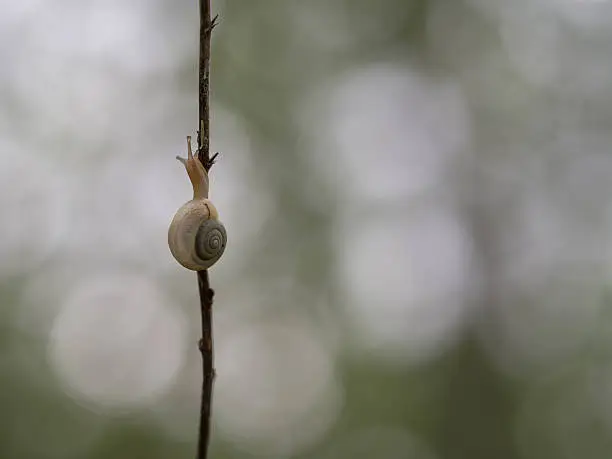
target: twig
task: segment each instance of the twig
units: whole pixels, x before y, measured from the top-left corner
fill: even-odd
[[[210,133],[209,122],[210,116],[209,112],[210,76],[210,51],[211,32],[217,24],[217,15],[211,21],[211,13],[210,0],[199,0],[200,8],[200,38],[199,61],[199,127],[197,139],[198,143],[198,157],[208,172],[212,166],[216,155],[211,159],[210,154]]]
[[[197,459],[206,459],[208,455],[208,450],[210,435],[213,383],[215,375],[212,324],[212,308],[214,291],[211,289],[207,270],[197,272],[201,314],[202,330],[202,337],[199,343],[199,349],[202,355],[203,367],[203,377],[201,397]],[[216,24],[216,16],[211,22],[211,11],[210,0],[199,0],[200,24],[199,73],[199,128],[197,137],[198,145],[198,157],[208,172],[211,168],[217,155],[210,157],[209,99],[210,47],[211,33]]]
[[[213,384],[215,373],[213,358],[212,313],[212,309],[214,292],[210,287],[208,273],[205,269],[197,273],[201,312],[202,332],[202,337],[199,342],[199,349],[202,355],[203,371],[203,379],[202,383],[199,428],[197,459],[206,459],[207,457],[210,434]]]

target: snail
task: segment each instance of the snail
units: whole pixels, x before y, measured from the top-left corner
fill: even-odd
[[[179,156],[176,157],[185,167],[193,187],[193,198],[178,209],[170,225],[168,233],[168,244],[173,257],[184,267],[190,270],[198,271],[208,269],[218,261],[225,250],[227,237],[225,227],[219,220],[218,210],[208,198],[209,190],[209,180],[207,171],[200,160],[192,155],[191,138],[187,136],[188,148],[188,155],[186,159]]]

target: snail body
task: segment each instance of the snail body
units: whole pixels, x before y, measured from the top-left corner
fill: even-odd
[[[225,250],[227,235],[224,225],[219,221],[219,215],[217,209],[208,198],[209,183],[207,171],[199,160],[192,154],[190,142],[188,137],[188,159],[177,157],[180,162],[184,164],[193,186],[194,197],[178,209],[173,218],[168,231],[168,243],[171,253],[178,263],[189,270],[198,271],[208,269],[218,261]]]

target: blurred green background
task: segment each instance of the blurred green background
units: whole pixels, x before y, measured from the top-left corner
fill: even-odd
[[[230,234],[226,254],[210,273],[216,296],[214,316],[217,376],[214,393],[211,458],[334,459],[609,459],[612,455],[612,304],[608,293],[612,274],[612,2],[605,0],[268,0],[212,0],[221,22],[212,37],[212,150],[222,153],[212,172],[212,197]],[[155,459],[195,457],[201,374],[197,277],[174,262],[166,245],[167,227],[176,209],[192,196],[187,176],[175,156],[185,154],[185,135],[196,135],[197,113],[198,6],[196,0],[3,1],[0,33],[0,459]]]

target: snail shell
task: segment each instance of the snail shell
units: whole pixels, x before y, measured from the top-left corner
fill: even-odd
[[[227,235],[224,225],[218,219],[219,215],[217,210],[208,198],[209,188],[208,173],[198,158],[193,156],[191,148],[190,137],[187,137],[188,145],[188,158],[176,157],[185,167],[193,187],[193,199],[181,206],[174,216],[168,231],[168,244],[173,257],[185,268],[196,271],[206,270],[216,263],[222,255],[226,247]]]
[[[218,214],[213,204],[207,199],[195,199],[184,204],[176,213],[170,225],[168,236],[168,243],[173,256],[185,268],[196,271],[208,269],[220,259],[226,247],[227,235],[224,225],[216,218]]]

